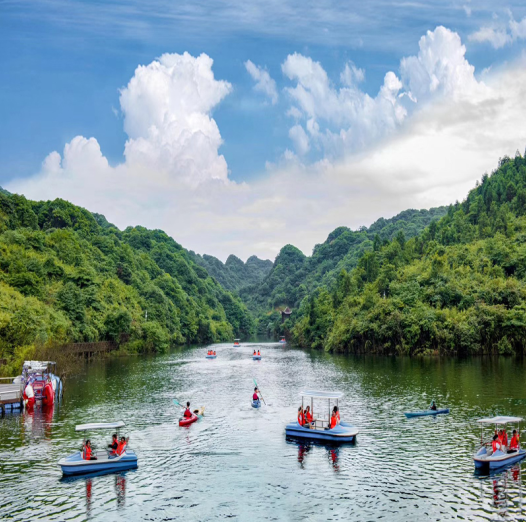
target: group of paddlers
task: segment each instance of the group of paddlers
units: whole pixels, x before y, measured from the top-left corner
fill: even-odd
[[[257,352],[256,354],[256,350],[254,350],[253,355],[253,356],[257,356],[255,355],[259,356],[261,355],[260,351],[258,348]]]
[[[124,451],[129,439],[122,436],[119,441],[117,433],[112,435],[112,442],[107,446],[110,450],[108,453],[108,458],[114,458],[120,456]],[[93,453],[90,440],[89,439],[84,442],[83,446],[82,455],[83,460],[97,460],[97,457],[93,455]]]
[[[315,426],[316,419],[313,418],[313,414],[310,410],[310,406],[307,406],[304,410],[301,405],[298,409],[298,423],[303,427],[310,428],[314,428]],[[340,422],[340,415],[339,411],[338,406],[334,406],[332,412],[330,419],[330,425],[325,429],[332,429],[336,427]]]
[[[216,351],[212,350],[208,350],[207,355],[214,355],[214,356],[216,355]]]
[[[519,450],[520,446],[520,432],[514,429],[512,435],[511,441],[509,441],[509,447],[508,444],[508,437],[507,433],[505,429],[496,430],[492,440],[492,449],[494,453],[499,450],[505,453],[513,453]]]

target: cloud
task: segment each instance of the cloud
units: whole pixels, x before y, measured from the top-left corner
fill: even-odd
[[[402,126],[409,115],[429,100],[441,97],[458,97],[482,95],[485,88],[484,84],[476,80],[473,67],[465,58],[466,49],[457,34],[440,25],[433,31],[429,31],[419,40],[419,51],[417,55],[403,58],[400,64],[400,79],[394,71],[387,72],[377,95],[373,98],[357,85],[365,79],[365,72],[351,63],[346,64],[340,76],[341,87],[334,86],[320,63],[297,53],[288,56],[282,65],[282,71],[295,85],[286,89],[293,104],[287,113],[299,120],[299,110],[307,122],[305,129],[311,138],[327,157],[334,158],[364,150],[390,135]],[[300,134],[297,123],[288,134],[297,146]]]
[[[362,122],[361,132],[368,136],[380,135],[379,122],[393,120],[393,130],[364,148],[329,162],[327,157],[311,165],[305,164],[300,148],[297,155],[289,151],[263,176],[250,183],[241,184],[228,181],[226,162],[218,169],[220,139],[215,137],[210,113],[230,91],[230,85],[214,80],[211,60],[182,55],[137,70],[127,87],[121,107],[132,150],[143,142],[150,147],[144,158],[127,152],[123,163],[111,166],[94,138],[75,137],[60,154],[52,151],[44,161],[41,171],[31,178],[14,180],[5,187],[34,199],[64,198],[104,215],[119,227],[139,225],[163,229],[187,248],[225,258],[229,255],[273,257],[285,243],[293,243],[307,253],[336,227],[368,225],[380,216],[389,217],[407,208],[425,208],[462,199],[484,172],[493,170],[499,157],[524,149],[526,142],[526,66],[522,60],[503,69],[493,68],[485,76],[485,83],[474,82],[474,69],[465,60],[460,40],[449,34],[426,33],[414,60],[407,61],[400,77],[389,71],[376,97],[370,97],[353,87],[350,93],[340,91],[349,87],[334,88],[320,64],[300,55],[288,63],[287,71],[300,89],[290,97],[302,116],[298,120],[311,148],[327,137],[328,125],[355,133],[355,122]],[[396,119],[396,107],[407,111],[399,123]],[[410,91],[415,95],[416,103],[404,95]],[[187,140],[193,147],[182,149]],[[202,162],[201,154],[211,157]]]
[[[277,103],[278,99],[278,94],[275,81],[270,76],[267,70],[257,66],[249,60],[245,62],[245,68],[255,82],[254,88],[255,90],[264,94],[268,97],[273,105]]]
[[[292,140],[298,153],[302,155],[306,154],[310,149],[309,138],[301,125],[294,125],[289,131],[289,136]]]
[[[469,35],[469,40],[479,43],[490,43],[495,49],[499,49],[511,44],[518,40],[526,39],[526,16],[519,23],[514,19],[513,14],[509,10],[509,20],[507,25],[498,22],[498,17],[494,19],[493,25],[489,26],[483,26],[478,30]]]

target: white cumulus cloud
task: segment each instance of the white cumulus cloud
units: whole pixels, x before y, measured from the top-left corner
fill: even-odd
[[[271,77],[267,70],[254,64],[252,61],[248,60],[245,63],[245,68],[255,82],[254,88],[255,90],[264,94],[269,98],[272,104],[276,104],[278,100],[278,95],[276,83]]]
[[[496,50],[519,40],[526,39],[526,16],[520,21],[515,20],[510,10],[509,13],[509,20],[507,24],[500,22],[498,17],[494,17],[491,25],[483,26],[478,30],[469,35],[469,40],[480,43],[490,43]]]

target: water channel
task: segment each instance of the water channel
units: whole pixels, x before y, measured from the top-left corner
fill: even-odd
[[[524,497],[525,462],[490,476],[475,475],[472,458],[480,433],[475,419],[492,414],[526,416],[526,362],[510,358],[430,359],[336,356],[268,344],[246,344],[240,348],[216,344],[217,360],[205,360],[206,347],[185,348],[163,356],[117,358],[92,362],[80,375],[67,381],[64,398],[52,411],[8,414],[0,420],[0,520],[226,520],[357,520],[361,521],[466,520],[526,520]],[[79,423],[124,420],[140,465],[136,470],[101,476],[63,479],[56,461],[78,449],[83,437],[74,431]],[[340,403],[342,419],[354,423],[360,430],[356,444],[343,446],[307,445],[285,440],[284,426],[296,417],[302,389],[338,389],[346,395]],[[206,405],[205,417],[188,428],[180,428],[177,422],[180,412],[171,399],[192,400],[192,406]],[[440,407],[451,407],[451,415],[406,419],[402,412],[426,408],[433,398]],[[256,411],[250,404],[254,377],[259,385],[267,405]],[[99,448],[109,441],[110,432],[90,437]],[[251,357],[253,347],[260,347],[264,359],[254,362]]]

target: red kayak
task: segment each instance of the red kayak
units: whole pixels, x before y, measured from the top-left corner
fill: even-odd
[[[198,420],[198,416],[194,414],[193,413],[191,417],[182,417],[179,421],[179,426],[187,426],[193,423]]]

